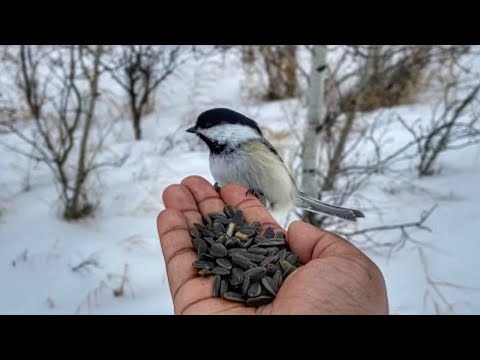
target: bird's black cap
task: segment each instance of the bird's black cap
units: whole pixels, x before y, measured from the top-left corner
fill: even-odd
[[[261,136],[262,133],[257,123],[253,120],[242,114],[230,109],[226,108],[213,108],[202,113],[198,116],[195,127],[191,128],[186,131],[190,132],[194,132],[198,128],[203,129],[210,128],[217,125],[224,124],[238,124],[251,127],[257,131]]]

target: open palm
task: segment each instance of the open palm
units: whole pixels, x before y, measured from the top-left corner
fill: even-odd
[[[301,221],[295,221],[288,227],[287,240],[292,251],[298,255],[302,266],[295,271],[285,280],[274,301],[270,304],[254,308],[212,296],[213,277],[200,277],[191,263],[198,258],[190,238],[189,229],[193,224],[202,222],[202,216],[214,212],[222,212],[226,203],[243,211],[246,221],[260,221],[264,230],[269,226],[277,231],[282,229],[258,199],[252,195],[246,195],[246,189],[236,184],[230,184],[223,187],[219,194],[209,182],[199,176],[189,176],[179,184],[169,186],[163,193],[163,199],[166,209],[161,212],[157,219],[157,226],[166,265],[169,284],[173,300],[175,314],[368,314],[388,314],[388,304],[384,280],[380,270],[370,259],[354,246],[340,237]]]

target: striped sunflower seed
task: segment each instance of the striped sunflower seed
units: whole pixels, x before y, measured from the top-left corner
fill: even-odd
[[[256,267],[256,265],[242,254],[237,253],[232,255],[232,263],[245,270]]]
[[[208,269],[213,270],[211,269],[215,268],[215,263],[209,261],[197,260],[192,263],[193,267],[197,268],[198,269]]]
[[[244,279],[244,274],[242,270],[238,268],[233,268],[231,272],[230,280],[230,284],[234,286],[237,286],[243,283]]]
[[[247,292],[247,295],[250,297],[256,297],[260,295],[261,291],[261,287],[259,283],[258,282],[251,284]]]
[[[299,257],[295,254],[289,254],[291,255],[287,256],[285,260],[287,261],[294,266],[298,266],[299,262]]]
[[[265,256],[256,254],[254,254],[248,252],[243,254],[243,256],[247,258],[253,262],[258,263],[262,262],[265,258]]]
[[[267,266],[268,264],[276,262],[278,259],[278,255],[273,255],[265,258],[264,259],[260,264],[260,266]]]
[[[244,296],[246,295],[248,290],[250,286],[250,280],[249,276],[245,276],[244,274],[244,278],[241,290],[242,295]]]
[[[251,244],[252,244],[254,240],[253,238],[249,238],[248,240],[244,242],[241,246],[244,248],[249,248]]]
[[[265,255],[267,254],[267,250],[264,248],[251,248],[251,247],[247,249],[248,252],[254,254],[261,255]]]
[[[228,205],[227,204],[224,208],[224,212],[225,214],[228,218],[232,218],[235,215],[236,211],[234,208]]]
[[[247,306],[256,307],[267,304],[271,302],[273,298],[272,296],[264,296],[266,295],[262,296],[252,297],[246,300],[246,304]]]
[[[275,272],[275,273],[272,280],[273,280],[273,284],[272,285],[277,292],[280,288],[282,284],[282,273],[280,269]]]
[[[213,227],[214,231],[222,234],[225,233],[225,226],[221,223],[217,221],[216,220],[213,224]]]
[[[262,285],[267,292],[274,296],[276,296],[277,291],[273,285],[273,279],[267,276],[265,277],[264,277],[260,280]]]
[[[214,278],[213,289],[213,295],[214,297],[218,297],[220,296],[220,292],[221,280],[222,280],[220,275],[216,275]]]
[[[223,245],[219,243],[215,243],[211,246],[210,250],[210,254],[216,257],[223,257],[227,256],[228,252],[227,248]]]
[[[205,244],[206,245],[204,240],[199,237],[197,237],[192,239],[192,244],[194,245],[195,249],[199,250],[198,249],[201,244]]]
[[[245,302],[245,300],[242,295],[235,292],[229,291],[224,294],[223,298],[227,300],[238,302]]]
[[[222,279],[220,287],[220,296],[223,297],[224,297],[224,295],[229,289],[228,282],[224,279]]]
[[[267,251],[268,256],[271,256],[277,254],[279,251],[279,249],[275,247],[269,247],[264,249]]]
[[[203,269],[201,270],[197,273],[201,276],[208,276],[212,274],[212,271],[209,269]]]
[[[232,268],[232,264],[228,259],[224,258],[217,258],[216,261],[217,264],[222,267],[228,270],[231,270]]]
[[[265,231],[263,235],[266,239],[274,238],[275,234],[275,233],[273,229],[274,228],[268,227]]]
[[[244,216],[242,211],[240,210],[238,210],[234,215],[232,218],[233,222],[238,226],[242,226],[244,221]]]
[[[204,237],[203,239],[211,246],[212,246],[216,243],[213,238],[214,237]]]
[[[251,280],[256,281],[260,280],[260,279],[266,275],[266,268],[264,267],[254,267],[244,272],[245,275],[250,277]]]
[[[227,269],[223,267],[219,266],[213,268],[212,273],[216,275],[226,275],[230,274],[230,270]]]

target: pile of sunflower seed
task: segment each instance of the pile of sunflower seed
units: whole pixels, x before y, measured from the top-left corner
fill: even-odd
[[[203,218],[203,224],[196,224],[190,231],[192,238],[192,242],[197,251],[198,259],[192,264],[201,276],[214,276],[213,289],[213,296],[232,301],[244,303],[248,306],[259,306],[272,302],[286,278],[299,266],[299,257],[291,252],[283,232],[275,232],[270,226],[262,234],[260,222],[246,223],[242,211],[226,205],[222,214],[211,213]]]

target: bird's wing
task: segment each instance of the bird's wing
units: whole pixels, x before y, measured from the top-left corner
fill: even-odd
[[[287,170],[288,174],[289,174],[290,178],[295,185],[296,187],[296,183],[294,179],[288,170],[287,165],[286,167],[285,163],[281,157],[278,152],[270,142],[264,138],[262,140],[265,145],[271,152],[275,154],[278,159],[280,160]]]

